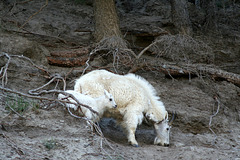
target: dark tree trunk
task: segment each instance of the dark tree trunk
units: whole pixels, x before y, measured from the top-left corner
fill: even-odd
[[[173,22],[175,26],[178,30],[180,34],[188,35],[192,35],[192,27],[189,16],[187,5],[187,1],[185,0],[170,0],[171,5],[172,19]]]
[[[213,30],[217,28],[216,17],[216,11],[215,0],[203,0],[202,3],[202,8],[205,9],[206,17],[204,27],[205,25],[205,29],[211,29]]]
[[[95,27],[94,36],[96,41],[98,42],[102,40],[104,38],[106,38],[114,36],[118,37],[122,37],[119,26],[119,20],[117,15],[116,8],[114,0],[95,0],[94,3],[94,9]]]

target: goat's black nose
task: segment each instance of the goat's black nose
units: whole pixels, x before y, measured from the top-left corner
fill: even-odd
[[[117,108],[117,105],[115,105],[114,108]]]
[[[165,143],[164,142],[164,146],[167,147],[170,145]]]

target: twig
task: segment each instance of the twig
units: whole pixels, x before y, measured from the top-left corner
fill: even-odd
[[[18,95],[30,98],[42,100],[52,101],[56,101],[56,99],[52,99],[45,97],[41,97],[38,95],[54,93],[59,93],[66,94],[68,95],[78,103],[78,105],[80,105],[87,108],[94,113],[98,115],[98,112],[95,111],[90,107],[86,105],[82,104],[72,95],[70,95],[63,91],[55,90],[57,89],[51,90],[45,90],[38,92],[37,91],[45,87],[51,83],[56,79],[61,79],[63,82],[64,83],[63,90],[65,90],[66,86],[66,84],[65,79],[58,74],[54,74],[56,75],[46,84],[36,89],[29,90],[29,93],[33,95],[31,95],[22,93],[23,92],[14,91],[10,89],[4,87],[4,85],[0,87],[0,91],[1,90],[12,93],[18,94]],[[22,58],[29,61],[33,66],[41,70],[42,70],[50,75],[50,73],[42,68],[33,63],[30,59],[22,55],[23,56],[13,55],[10,56],[6,53],[2,52],[2,55],[0,55],[1,56],[6,56],[9,60],[11,57],[15,57]],[[4,73],[2,74],[6,75],[7,73],[8,65],[10,61],[10,59],[5,66]],[[3,70],[1,67],[1,74]],[[61,102],[65,102],[67,101],[63,101]],[[3,79],[5,77],[4,75]],[[69,103],[71,102],[66,102]]]
[[[20,117],[24,119],[27,119],[24,117],[12,108],[10,105],[6,104],[7,106],[8,107],[16,114]]]
[[[214,114],[210,116],[209,127],[209,129],[215,136],[214,142],[216,140],[217,136],[213,130],[212,130],[211,126],[213,117],[214,117],[218,114],[220,107],[220,102],[218,98],[217,97],[216,95],[214,98],[216,100],[217,106],[217,110]]]
[[[48,0],[46,0],[45,4],[36,12],[27,19],[26,22],[19,28],[22,29],[32,18],[40,12],[41,12],[43,8],[45,8],[48,4]]]
[[[137,56],[136,58],[139,59],[147,50],[158,42],[159,41],[156,41],[152,43],[141,51]]]
[[[85,107],[94,113],[98,115],[98,112],[95,111],[90,107],[86,105],[80,103],[72,94],[66,93],[66,92],[54,89],[50,90],[40,90],[47,86],[55,80],[62,80],[64,84],[64,91],[66,87],[66,84],[65,79],[58,74],[55,74],[50,80],[49,82],[45,84],[40,87],[28,91],[29,94],[27,94],[17,91],[11,90],[13,89],[5,88],[4,86],[0,86],[0,90],[4,91],[5,92],[13,93],[18,95],[34,99],[37,99],[47,101],[56,102],[56,101],[64,104],[69,103],[71,103],[79,107],[81,106]],[[102,150],[111,158],[110,154],[106,151],[104,150],[102,146],[102,144],[104,139],[107,144],[111,149],[115,149],[112,147],[111,147],[107,140],[104,136],[99,125],[94,123],[86,117],[81,117],[74,115],[70,110],[68,106],[67,108],[70,115],[76,118],[80,118],[87,121],[91,126],[93,128],[94,126],[95,130],[101,138],[101,142],[100,145]],[[51,93],[56,93],[60,94],[60,93],[72,98],[76,103],[64,100],[57,100],[54,98],[50,98],[41,96],[39,95],[45,94],[49,94]],[[5,56],[9,59],[7,64],[4,69],[2,67],[0,73],[6,75],[7,73],[8,66],[11,57],[15,57],[22,58],[29,61],[34,66],[38,68],[40,68],[32,62],[29,58],[22,56],[18,56],[16,55],[10,56],[6,53],[2,53],[1,57],[2,56]],[[23,118],[25,118],[22,116],[18,113],[10,106],[8,105],[9,108],[19,116]],[[24,154],[21,149],[18,150],[22,152],[22,154]],[[43,71],[46,71],[50,76],[50,73],[45,70]]]
[[[50,84],[56,79],[61,79],[62,80],[64,84],[63,88],[64,92],[66,88],[66,84],[65,79],[58,74],[55,74],[55,75],[49,82],[38,88],[27,91],[29,92],[29,94],[35,95],[39,95],[44,93],[48,93],[48,92],[44,90],[40,92],[36,92],[41,89],[42,89]]]
[[[89,67],[89,65],[90,67],[89,62],[91,58],[91,54],[92,55],[97,52],[95,48],[94,50],[90,52],[87,60],[85,63],[87,65],[84,69],[81,76],[83,76],[85,72]]]
[[[4,67],[2,67],[0,71],[0,76],[2,74],[2,86],[3,88],[5,84],[6,86],[8,78],[7,77],[7,71],[11,58],[7,53],[3,52],[2,53],[0,56],[1,58],[1,56],[5,56],[9,59],[8,60]],[[1,73],[3,72],[3,74]]]
[[[44,72],[45,74],[46,72],[49,76],[51,74],[45,69],[37,65],[29,58],[22,55],[21,56],[19,55],[10,55],[11,57],[15,57],[24,59],[31,63],[34,67]]]
[[[91,127],[91,131],[93,131],[93,127],[92,129],[93,126],[95,130],[101,138],[100,145],[101,150],[105,152],[106,154],[107,155],[112,159],[111,155],[106,151],[104,149],[102,146],[103,139],[104,140],[105,140],[108,146],[113,150],[115,149],[110,145],[110,144],[106,138],[104,136],[102,131],[101,130],[100,126],[98,124],[94,123],[86,117],[80,117],[76,115],[75,115],[70,111],[69,107],[67,107],[68,111],[70,114],[72,116],[79,119],[83,119],[87,121],[89,125],[90,123]]]
[[[68,106],[67,109],[70,115],[76,118],[86,120],[84,121],[88,121],[90,120],[86,117],[82,117],[75,115],[70,111],[70,110]]]
[[[85,107],[94,113],[98,115],[98,112],[97,112],[87,105],[85,105],[81,103],[72,95],[63,91],[57,90],[53,90],[45,91],[41,92],[41,94],[46,93],[60,93],[68,96],[75,100],[77,103],[78,104],[69,101],[59,100],[54,99],[46,97],[39,96],[35,96],[27,94],[17,91],[16,91],[6,88],[0,86],[0,90],[1,90],[12,93],[22,96],[34,99],[43,100],[51,101],[55,102],[58,101],[64,103],[69,103],[74,104],[78,106],[82,106]]]
[[[172,81],[173,83],[175,79],[173,77],[168,69],[166,69],[166,70],[168,74],[172,79]],[[165,68],[165,65],[161,66],[164,68]]]
[[[50,73],[47,70],[37,65],[29,58],[22,55],[9,55],[8,53],[2,52],[0,56],[0,57],[3,56],[7,57],[8,60],[4,67],[2,67],[0,71],[0,75],[1,75],[3,71],[2,82],[2,86],[4,87],[4,84],[7,84],[7,71],[9,64],[11,60],[11,58],[17,57],[18,58],[24,59],[31,63],[31,65],[32,65],[36,68],[42,71],[48,75],[49,77]],[[4,69],[4,73],[3,70],[3,68]],[[4,81],[5,79],[5,83]]]
[[[82,119],[88,122],[88,125],[89,123],[92,127],[90,128],[94,127],[97,132],[99,135],[100,136],[103,138],[104,137],[100,127],[94,123],[92,122],[94,121],[90,120],[86,117],[81,117],[74,114],[70,111],[69,107],[67,107],[67,109],[70,115],[76,118],[81,119]],[[93,130],[93,129],[90,130],[94,131]]]
[[[22,96],[34,99],[45,100],[52,101],[56,101],[56,99],[52,99],[45,97],[35,96],[27,94],[17,91],[12,90],[8,88],[3,88],[5,87],[0,86],[0,90],[4,90],[3,91],[12,93]],[[62,93],[62,91],[56,91],[55,89],[55,92],[58,92]]]
[[[139,57],[130,49],[123,49],[123,51],[128,52],[130,52],[135,58]]]
[[[117,62],[117,67],[118,69],[118,60],[116,61],[116,59],[116,58],[119,59],[118,55],[117,57],[118,52],[118,48],[116,48],[113,52],[113,67],[116,73],[118,73],[115,67],[115,61],[116,63]]]

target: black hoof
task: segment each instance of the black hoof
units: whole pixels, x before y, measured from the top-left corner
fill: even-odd
[[[169,144],[164,144],[164,147],[169,147]]]

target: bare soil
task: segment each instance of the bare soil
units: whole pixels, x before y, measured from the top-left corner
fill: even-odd
[[[143,124],[138,127],[136,134],[140,147],[136,148],[129,145],[122,129],[117,125],[115,120],[110,118],[103,118],[99,124],[102,130],[104,137],[90,131],[85,122],[70,115],[63,106],[57,103],[51,105],[30,99],[23,98],[31,104],[23,114],[23,118],[9,111],[6,106],[11,101],[6,97],[12,94],[0,91],[0,160],[21,159],[106,159],[137,159],[141,160],[152,159],[203,159],[240,160],[240,87],[225,81],[216,81],[207,76],[199,77],[166,77],[162,72],[140,70],[135,73],[145,78],[154,86],[169,112],[177,112],[178,116],[171,129],[170,146],[166,147],[153,145],[155,134],[153,127]],[[67,89],[73,89],[74,80],[81,75],[82,71],[86,66],[82,66],[71,68],[52,66],[47,63],[46,56],[49,56],[51,51],[57,51],[75,49],[92,43],[91,33],[93,29],[93,16],[92,3],[88,2],[78,4],[72,1],[62,0],[56,2],[50,0],[47,6],[36,15],[23,27],[28,33],[17,28],[15,24],[22,24],[44,5],[45,1],[33,1],[12,6],[13,2],[9,1],[0,2],[1,25],[3,29],[0,37],[0,48],[2,52],[26,56],[32,59],[34,63],[41,65],[52,74],[59,74],[66,77]],[[145,3],[138,1],[131,2],[125,1],[118,1],[121,26],[123,30],[134,28],[148,32],[162,26],[165,30],[169,29],[169,5],[167,1],[160,2],[152,0]],[[222,23],[219,28],[226,27],[228,34],[221,37],[216,33],[209,33],[209,36],[196,32],[196,38],[201,39],[214,49],[215,65],[222,69],[239,74],[240,70],[239,60],[240,42],[239,32],[236,28],[236,24],[240,24],[238,20],[233,22],[229,20],[228,27]],[[25,93],[46,84],[50,79],[40,70],[32,66],[28,61],[18,58],[12,58],[8,71],[8,82],[5,87]],[[133,34],[127,37],[133,37],[131,42],[143,47],[151,43],[151,38],[139,37]],[[55,82],[45,88],[50,89],[56,87],[62,89],[62,83]],[[96,58],[90,63],[100,67],[106,65]],[[6,59],[1,57],[0,62],[1,68],[6,63]],[[147,56],[146,60],[150,61],[153,57]],[[226,15],[229,10],[225,10]]]

